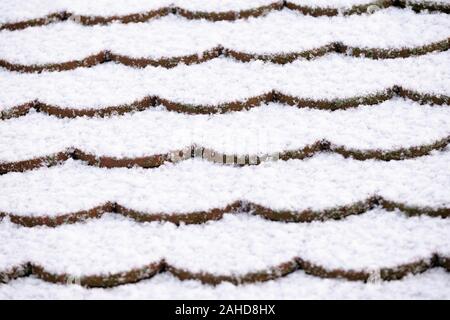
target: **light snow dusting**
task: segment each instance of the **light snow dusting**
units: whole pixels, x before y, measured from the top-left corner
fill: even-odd
[[[447,0],[422,1],[384,2],[369,0],[210,0],[59,0],[2,0],[0,4],[0,71],[0,299],[450,299],[450,104],[450,24]],[[132,59],[169,59],[202,54],[215,47],[239,53],[242,57],[234,60],[228,53],[191,64],[182,63],[134,65],[105,59],[86,65],[73,62],[104,52]],[[251,165],[218,163],[196,157],[197,146],[238,159],[275,154],[288,156]],[[168,161],[136,167],[118,161],[169,154],[189,147],[188,156],[175,163]],[[301,157],[289,156],[320,142],[333,146]],[[335,49],[308,58],[300,53],[329,45]],[[60,63],[60,68],[34,73],[22,67],[39,67]],[[287,54],[300,54],[286,64],[269,58]],[[301,213],[314,222],[292,222],[287,216]],[[157,12],[161,14],[139,22],[128,17]],[[51,226],[27,225],[32,219],[58,222]],[[160,220],[177,215],[190,222],[177,224]],[[93,161],[81,162],[74,149],[92,155]],[[333,16],[302,13],[298,6],[313,12],[338,12]],[[365,160],[344,153],[348,151],[373,154]],[[105,116],[77,116],[76,112],[97,111]],[[379,155],[401,153],[395,160],[387,161]],[[63,152],[71,154],[58,162],[51,156]],[[113,288],[92,288],[92,279]],[[224,208],[239,202],[238,210],[223,213]],[[132,106],[121,114],[109,112],[123,106]],[[101,206],[107,207],[96,215],[85,213]],[[100,157],[119,162],[98,164]],[[359,56],[358,50],[380,54]],[[352,52],[339,51],[340,46],[352,47]],[[142,108],[142,99],[156,100]],[[211,218],[199,221],[201,213]]]

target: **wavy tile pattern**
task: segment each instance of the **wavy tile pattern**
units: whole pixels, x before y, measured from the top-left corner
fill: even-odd
[[[448,270],[448,245],[445,241],[448,223],[440,219],[425,217],[406,218],[376,210],[364,215],[351,217],[343,221],[314,222],[310,224],[283,224],[262,220],[256,217],[228,216],[222,220],[211,224],[174,227],[173,225],[156,223],[142,224],[109,216],[83,224],[62,226],[58,228],[21,228],[2,221],[0,231],[4,235],[16,230],[3,244],[5,252],[15,251],[16,246],[30,250],[3,259],[1,268],[4,281],[18,276],[36,273],[39,277],[51,282],[77,282],[87,286],[111,286],[138,281],[149,277],[158,272],[168,271],[181,279],[196,279],[205,283],[216,284],[225,281],[237,284],[275,279],[300,269],[319,277],[340,278],[363,281],[400,279],[406,275],[418,273],[434,267],[443,267]],[[200,251],[209,256],[208,261],[193,253]],[[74,234],[85,236],[82,240],[73,237]],[[270,246],[260,245],[270,238]],[[196,240],[193,235],[203,238],[204,242]],[[340,255],[329,254],[339,249]],[[238,246],[242,249],[238,254],[234,251]],[[71,247],[77,243],[81,248]],[[249,227],[253,231],[249,237]],[[397,247],[391,247],[394,241]],[[427,230],[434,233],[426,234]]]
[[[132,23],[143,22],[171,14],[175,14],[190,19],[203,19],[216,21],[244,19],[266,15],[268,12],[281,10],[285,8],[315,17],[320,16],[335,16],[341,14],[346,15],[372,13],[382,8],[395,7],[403,8],[407,7],[417,12],[425,10],[428,11],[437,11],[445,13],[450,13],[450,8],[449,4],[443,1],[420,1],[398,0],[368,0],[367,3],[354,5],[346,8],[332,7],[320,7],[303,4],[287,0],[289,1],[274,1],[268,4],[241,10],[217,11],[211,11],[191,10],[182,6],[172,5],[164,6],[148,11],[139,11],[131,14],[117,15],[113,14],[109,16],[78,14],[55,8],[56,12],[48,14],[44,16],[31,19],[13,22],[7,22],[0,25],[0,30],[18,30],[30,27],[40,26],[63,21],[71,20],[84,25],[91,25],[104,24],[113,22],[128,23]]]
[[[7,69],[22,72],[34,72],[68,70],[80,67],[88,67],[109,61],[118,62],[131,67],[159,66],[171,68],[179,64],[198,64],[222,56],[246,62],[253,60],[266,61],[279,64],[285,64],[300,59],[312,59],[331,53],[375,59],[401,58],[424,55],[431,52],[440,52],[448,50],[450,33],[450,25],[447,14],[415,14],[410,11],[395,9],[387,9],[370,16],[344,16],[315,18],[286,12],[277,12],[263,18],[246,21],[217,23],[185,20],[174,17],[169,17],[153,22],[129,25],[114,24],[92,28],[82,26],[69,22],[57,25],[30,29],[17,32],[0,31],[0,41],[3,45],[0,49],[0,65]],[[391,30],[386,34],[385,29]]]
[[[359,96],[345,99],[325,100],[317,100],[306,98],[291,96],[278,91],[272,91],[258,96],[250,97],[244,100],[216,105],[196,105],[180,103],[172,101],[156,96],[148,96],[140,100],[130,104],[115,106],[110,106],[97,109],[90,108],[84,109],[50,105],[41,102],[37,100],[13,107],[0,112],[0,119],[3,120],[25,116],[32,110],[38,112],[62,118],[91,117],[107,117],[113,115],[120,115],[149,109],[162,106],[170,111],[187,114],[221,114],[231,112],[236,112],[252,109],[268,103],[280,103],[299,108],[307,108],[332,111],[356,108],[362,105],[377,105],[381,103],[392,99],[398,97],[417,102],[421,104],[442,105],[450,105],[450,96],[444,95],[418,92],[398,86],[394,86],[379,92],[363,96]]]
[[[199,285],[254,285],[261,282],[278,284],[302,273],[319,278],[342,279],[361,283],[407,279],[422,272],[448,277],[450,270],[450,169],[450,68],[450,0],[239,0],[217,1],[187,0],[60,0],[31,0],[24,2],[5,0],[0,3],[0,137],[0,284],[13,287],[12,279],[68,285],[79,284],[90,290],[136,283],[163,273],[162,277],[197,281]],[[261,131],[273,140],[261,142]]]
[[[144,267],[115,274],[105,275],[76,276],[68,274],[58,274],[47,271],[44,267],[33,263],[26,263],[22,265],[13,267],[7,271],[0,272],[0,283],[6,283],[18,278],[34,276],[46,282],[70,285],[75,284],[90,288],[109,288],[137,282],[151,278],[157,274],[166,272],[181,280],[198,280],[204,284],[217,285],[224,282],[228,282],[237,285],[275,280],[286,276],[298,270],[302,270],[307,274],[322,278],[345,279],[351,281],[372,281],[372,279],[389,281],[402,279],[407,276],[421,273],[434,268],[443,268],[450,273],[450,258],[435,254],[428,259],[415,261],[411,263],[390,268],[383,268],[375,272],[359,271],[349,271],[337,269],[329,270],[322,266],[314,264],[299,257],[265,271],[249,273],[241,276],[226,276],[203,273],[195,273],[172,266],[163,260],[157,263],[152,263]]]
[[[0,171],[23,171],[41,165],[49,165],[68,158],[82,159],[92,165],[109,166],[130,166],[155,167],[167,161],[176,162],[193,157],[206,159],[217,163],[242,165],[259,163],[269,156],[274,160],[302,159],[319,152],[337,152],[344,156],[360,159],[398,160],[425,155],[434,150],[440,150],[447,145],[447,138],[450,134],[450,107],[423,105],[403,99],[393,99],[375,107],[367,106],[332,112],[305,108],[299,109],[277,104],[266,105],[247,111],[218,115],[187,115],[170,112],[160,108],[131,114],[106,118],[88,118],[62,119],[35,113],[16,119],[5,120],[0,127]]]
[[[195,54],[183,56],[162,58],[158,59],[144,58],[135,58],[130,56],[117,54],[110,51],[103,51],[79,60],[70,61],[59,63],[51,63],[40,65],[26,65],[13,63],[0,59],[0,67],[4,68],[9,71],[27,73],[42,72],[65,71],[83,67],[90,67],[109,62],[119,63],[134,68],[144,68],[148,66],[158,66],[166,68],[172,68],[180,64],[189,65],[203,63],[210,60],[221,57],[229,57],[242,62],[247,62],[257,60],[278,64],[286,64],[302,58],[307,59],[311,59],[323,56],[330,53],[337,53],[349,56],[358,57],[365,57],[375,59],[386,59],[403,58],[424,55],[433,52],[442,52],[447,51],[450,47],[450,38],[441,41],[425,45],[419,47],[396,49],[385,49],[352,47],[339,42],[335,42],[312,50],[308,50],[300,52],[273,54],[264,55],[247,53],[225,48],[220,46],[205,51],[199,54]]]
[[[296,159],[300,160],[311,157],[318,153],[326,152],[339,154],[346,158],[351,158],[362,161],[372,159],[386,161],[410,159],[428,155],[435,151],[443,150],[450,144],[450,136],[427,145],[423,145],[386,151],[374,149],[375,150],[361,150],[349,149],[344,146],[334,145],[326,140],[322,140],[301,149],[276,152],[271,154],[255,155],[247,155],[227,154],[197,145],[193,145],[179,150],[174,150],[169,153],[131,158],[120,158],[104,156],[98,156],[75,148],[71,148],[57,153],[27,160],[12,162],[0,162],[0,174],[5,174],[9,172],[22,172],[42,167],[48,167],[61,164],[69,159],[85,161],[89,166],[96,166],[102,168],[117,168],[124,167],[129,168],[133,167],[152,168],[158,167],[166,163],[175,163],[189,159],[199,158],[218,164],[243,166],[248,165],[258,165],[264,162],[280,160],[286,161]]]
[[[69,297],[73,299],[116,299],[120,300],[127,299],[133,300],[150,299],[184,299],[188,297],[192,299],[208,299],[212,300],[227,299],[240,299],[244,300],[257,299],[319,299],[384,299],[450,299],[450,275],[442,267],[413,276],[409,276],[400,281],[369,282],[353,281],[347,281],[339,279],[324,279],[308,275],[301,271],[296,272],[274,281],[241,285],[233,285],[225,283],[214,286],[206,286],[198,281],[182,281],[168,274],[157,275],[151,279],[134,284],[124,285],[106,290],[102,288],[82,288],[78,286],[53,284],[31,277],[19,279],[0,287],[0,297],[6,299],[16,298],[25,300],[32,299],[65,299]]]
[[[320,154],[305,160],[267,162],[259,166],[233,167],[213,164],[199,160],[187,160],[177,164],[169,164],[150,170],[138,168],[118,168],[110,169],[90,167],[74,161],[67,161],[64,165],[21,173],[10,173],[0,176],[0,187],[3,192],[0,196],[1,211],[8,215],[40,218],[35,221],[48,219],[49,223],[61,216],[60,223],[74,215],[75,220],[91,216],[95,217],[106,211],[118,211],[142,219],[147,215],[149,220],[156,219],[160,216],[167,220],[179,221],[197,218],[201,222],[215,216],[219,219],[222,214],[241,207],[247,212],[254,210],[276,217],[287,220],[309,220],[316,212],[320,221],[320,214],[330,209],[329,215],[336,213],[338,218],[347,212],[364,212],[367,208],[377,204],[377,199],[383,198],[384,207],[398,208],[415,214],[426,213],[430,215],[447,216],[450,199],[446,188],[449,180],[448,163],[449,152],[444,152],[409,160],[384,162],[371,160],[359,161],[331,154]],[[253,203],[249,208],[245,203]]]
[[[13,223],[26,227],[46,226],[53,227],[82,222],[91,219],[99,219],[106,214],[115,213],[134,220],[141,223],[158,221],[163,222],[170,222],[177,225],[184,224],[200,224],[222,219],[227,214],[240,214],[244,213],[259,216],[270,221],[305,223],[315,221],[340,220],[350,216],[363,214],[375,208],[380,208],[390,211],[399,210],[408,217],[423,216],[446,218],[450,217],[450,207],[437,208],[412,206],[404,203],[387,200],[380,196],[376,195],[352,204],[321,210],[302,210],[298,211],[288,210],[279,211],[245,200],[236,201],[224,207],[201,211],[182,213],[163,213],[141,212],[116,203],[110,202],[100,205],[88,210],[62,214],[54,217],[50,216],[31,216],[0,212],[0,219],[7,218]]]
[[[273,102],[311,108],[333,110],[350,108],[366,104],[371,106],[398,96],[429,104],[449,104],[449,72],[447,66],[450,56],[447,52],[397,60],[378,60],[344,57],[335,54],[311,61],[300,60],[288,65],[265,64],[255,61],[243,64],[220,58],[197,65],[187,66],[181,65],[171,69],[152,67],[134,69],[111,63],[68,71],[31,74],[0,72],[8,77],[0,77],[0,88],[3,93],[0,97],[1,119],[23,115],[32,107],[42,112],[63,117],[90,116],[102,116],[151,108],[160,104],[170,111],[195,114],[223,113],[252,108],[262,103]]]

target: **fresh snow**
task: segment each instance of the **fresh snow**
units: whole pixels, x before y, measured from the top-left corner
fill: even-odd
[[[223,283],[216,286],[205,285],[197,281],[181,281],[171,275],[165,274],[156,275],[153,279],[109,289],[86,289],[76,285],[58,285],[47,283],[34,278],[27,278],[16,280],[5,286],[0,286],[0,298],[5,299],[248,299],[367,299],[450,299],[450,277],[447,272],[441,269],[434,269],[421,274],[407,277],[400,281],[394,281],[375,283],[352,282],[344,280],[316,278],[299,271],[277,280],[261,283],[238,285]]]
[[[341,221],[314,222],[310,224],[273,222],[246,215],[227,215],[221,220],[199,225],[186,225],[178,227],[170,223],[139,223],[117,216],[106,216],[98,220],[91,220],[83,224],[66,225],[56,228],[31,228],[19,227],[7,221],[0,222],[0,234],[2,241],[0,245],[0,271],[27,261],[43,266],[48,272],[65,273],[76,276],[116,273],[146,266],[163,258],[168,264],[194,273],[205,272],[220,275],[244,275],[250,272],[263,271],[298,257],[330,270],[337,269],[375,272],[382,268],[387,268],[428,259],[435,253],[445,256],[450,254],[448,235],[450,231],[450,219],[423,217],[408,218],[400,214],[376,209],[363,215],[350,217]]]
[[[131,103],[148,95],[156,95],[175,102],[197,105],[214,105],[241,100],[269,92],[274,89],[293,96],[318,100],[323,99],[329,100],[370,95],[398,85],[423,93],[450,95],[450,51],[397,60],[375,60],[364,58],[356,58],[333,54],[311,61],[296,61],[288,65],[280,65],[258,61],[243,63],[224,58],[215,59],[201,64],[188,66],[182,65],[169,69],[158,67],[147,67],[143,69],[135,69],[112,63],[108,63],[89,68],[83,68],[62,72],[46,72],[39,74],[23,74],[0,71],[0,111],[35,100],[52,105],[81,109],[91,108],[98,109],[105,107]]]
[[[144,57],[151,58],[171,57],[198,54],[222,44],[226,48],[248,53],[261,54],[275,54],[297,52],[314,49],[335,42],[341,42],[352,47],[389,49],[398,48],[412,48],[447,39],[450,35],[450,21],[447,14],[439,13],[415,13],[410,10],[390,8],[368,16],[362,15],[327,17],[312,17],[289,11],[272,12],[268,16],[245,20],[216,22],[209,22],[202,20],[188,20],[175,16],[170,16],[144,23],[132,24],[115,23],[104,26],[83,26],[71,21],[39,27],[35,27],[17,31],[0,31],[0,58],[9,62],[29,65],[62,62],[85,58],[90,55],[98,53],[103,50],[109,50],[116,54],[140,58]]]
[[[362,5],[375,2],[378,0],[289,0],[289,2],[297,5],[310,7],[321,8],[349,8],[356,5]]]
[[[288,2],[303,6],[313,7],[320,8],[350,8],[355,5],[374,4],[383,2],[379,0],[288,0]],[[429,3],[433,4],[434,3],[441,4],[450,3],[450,0],[407,0],[408,3]]]
[[[0,176],[0,212],[34,216],[49,216],[89,209],[109,201],[117,202],[126,207],[148,213],[183,213],[224,207],[237,200],[247,200],[277,210],[291,210],[320,209],[352,204],[377,194],[391,200],[413,206],[448,207],[450,203],[448,188],[450,181],[450,171],[448,167],[450,151],[409,160],[385,162],[371,160],[363,161],[347,159],[335,154],[319,154],[310,159],[270,162],[257,166],[239,168],[215,164],[202,160],[188,160],[174,165],[168,164],[152,170],[136,168],[103,169],[84,165],[78,161],[69,160],[60,166],[39,169],[23,173],[11,173]]]
[[[0,24],[17,22],[31,19],[42,18],[50,14],[62,12],[69,12],[75,15],[108,17],[113,16],[122,16],[132,14],[144,13],[166,7],[179,8],[196,12],[221,12],[247,10],[282,2],[281,0],[211,0],[207,1],[203,0],[123,0],[119,1],[111,0],[98,0],[94,1],[86,0],[2,0],[0,14]],[[303,6],[317,8],[327,8],[348,9],[354,6],[369,4],[376,4],[377,0],[290,0],[287,2]],[[450,0],[434,0],[430,1],[418,0],[408,0],[409,3],[421,3],[425,2],[441,4],[448,4]]]
[[[26,160],[63,151],[69,148],[75,148],[100,156],[110,156],[120,158],[139,157],[167,153],[185,148],[194,144],[230,155],[263,155],[290,150],[301,149],[318,141],[324,139],[336,145],[359,150],[393,150],[428,144],[450,136],[450,109],[446,106],[434,106],[420,105],[412,101],[395,98],[378,105],[361,107],[333,112],[313,109],[300,109],[273,103],[246,111],[214,115],[189,115],[166,111],[161,108],[106,118],[85,118],[61,119],[39,113],[31,113],[23,117],[3,121],[0,127],[0,162],[8,162]]]
[[[250,201],[274,210],[322,210],[356,203],[374,195],[409,206],[431,209],[450,208],[450,148],[430,155],[402,161],[358,161],[335,154],[319,154],[304,160],[266,162],[258,166],[232,167],[195,159],[151,169],[133,168],[103,169],[72,160],[56,166],[20,173],[8,173],[0,176],[0,212],[5,215],[0,223],[0,273],[28,262],[43,266],[46,271],[75,276],[106,275],[138,268],[163,260],[176,268],[219,275],[242,276],[250,272],[265,271],[298,257],[330,270],[365,271],[377,275],[379,270],[430,259],[435,255],[450,257],[450,220],[426,216],[410,217],[396,210],[391,213],[379,208],[341,220],[306,223],[281,223],[239,212],[226,215],[220,220],[192,226],[157,222],[142,223],[111,213],[71,225],[26,228],[13,223],[7,215],[56,217],[68,213],[90,209],[110,201],[145,214],[172,214],[223,208],[237,200]],[[173,14],[141,23],[84,26],[73,21],[78,15],[107,17],[149,12],[166,6],[201,12],[221,12],[245,10],[271,4],[274,0],[219,1],[183,0],[25,0],[2,0],[0,4],[0,25],[66,12],[76,15],[67,21],[20,30],[0,32],[0,60],[26,65],[58,63],[82,59],[105,50],[130,57],[155,59],[198,54],[218,46],[250,54],[268,55],[301,52],[337,42],[353,47],[391,50],[420,47],[450,38],[449,14],[424,12],[418,14],[408,9],[388,8],[369,14],[316,18],[288,10],[272,11],[261,17],[218,22],[191,20]],[[0,121],[0,162],[30,159],[75,147],[100,156],[136,157],[168,152],[194,143],[229,154],[259,154],[298,149],[323,138],[345,148],[392,150],[433,143],[450,135],[450,112],[448,106],[422,105],[396,97],[380,104],[330,112],[270,103],[251,110],[218,115],[189,115],[168,111],[159,106],[151,110],[104,118],[61,119],[32,111],[23,117]],[[422,94],[450,96],[450,51],[405,58],[378,60],[351,57],[334,53],[308,61],[300,59],[284,66],[258,61],[244,63],[223,57],[192,66],[133,68],[111,63],[63,72],[24,74],[0,70],[0,112],[35,100],[64,108],[95,109],[126,104],[154,95],[179,103],[208,106],[237,101],[276,90],[288,95],[317,100],[329,100],[367,96],[398,85]],[[398,281],[367,283],[308,276],[301,270],[273,281],[235,286],[227,282],[214,287],[195,281],[181,281],[166,272],[141,282],[108,289],[87,289],[72,285],[56,285],[31,277],[0,284],[0,299],[30,298],[253,298],[315,298],[450,299],[450,273],[437,268]],[[370,0],[289,0],[299,5],[343,9],[374,2]],[[430,3],[450,4],[450,0],[437,0]]]
[[[119,1],[115,0],[95,0],[97,1],[86,0],[2,0],[0,14],[0,23],[16,22],[36,18],[40,18],[50,14],[66,11],[76,15],[95,16],[101,16],[105,17],[117,15],[122,15],[142,13],[166,7],[179,7],[190,10],[208,12],[215,12],[236,11],[255,8],[278,2],[275,0],[215,0],[211,1],[197,0],[123,0]]]

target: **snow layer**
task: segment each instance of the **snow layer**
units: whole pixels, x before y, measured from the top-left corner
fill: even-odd
[[[219,45],[242,52],[261,54],[288,53],[309,50],[340,41],[349,46],[364,48],[411,48],[447,39],[450,35],[450,21],[447,14],[438,13],[432,14],[425,13],[419,14],[409,10],[390,8],[371,15],[360,15],[328,17],[312,17],[289,11],[272,12],[265,17],[229,22],[209,22],[202,20],[188,20],[175,16],[169,16],[145,23],[131,24],[116,23],[104,26],[83,26],[71,21],[16,31],[0,31],[0,58],[10,62],[29,65],[64,62],[81,59],[104,50],[110,50],[114,53],[134,57],[145,57],[154,58],[182,56],[201,53]],[[215,3],[206,0],[202,3]]]
[[[28,261],[43,265],[50,272],[84,275],[125,271],[164,259],[172,265],[194,272],[234,275],[270,268],[298,256],[327,268],[375,270],[430,258],[433,253],[450,255],[450,220],[425,217],[407,218],[400,214],[376,210],[340,221],[305,224],[276,223],[245,215],[228,215],[219,222],[177,227],[169,223],[137,223],[112,214],[83,224],[67,225],[52,229],[44,227],[24,228],[14,225],[5,218],[0,224],[0,271]],[[29,215],[53,215],[87,209],[111,200],[140,211],[174,213],[222,207],[240,198],[280,210],[321,209],[353,203],[375,194],[411,205],[438,207],[450,206],[450,155],[448,151],[430,156],[398,162],[356,161],[333,155],[322,154],[308,160],[267,163],[258,167],[230,168],[193,160],[152,170],[91,168],[70,160],[62,166],[19,174],[12,173],[0,177],[0,211]],[[1,159],[14,160],[75,146],[100,154],[136,156],[184,146],[195,142],[227,152],[258,152],[293,148],[325,137],[335,143],[360,148],[382,147],[387,149],[431,142],[448,134],[449,118],[447,110],[396,100],[374,107],[333,113],[295,109],[273,104],[253,111],[218,116],[187,116],[156,110],[107,119],[85,119],[61,120],[36,114],[0,123]],[[182,66],[169,70],[151,67],[137,70],[111,64],[66,72],[26,75],[0,71],[0,110],[37,99],[46,103],[75,108],[97,108],[131,102],[147,95],[156,95],[176,101],[197,104],[214,104],[243,99],[275,89],[285,93],[315,99],[331,99],[365,95],[397,85],[421,92],[449,95],[450,89],[449,52],[416,58],[376,61],[332,55],[312,62],[300,61],[284,66],[254,62],[243,64],[220,58],[198,66]],[[408,10],[386,9],[369,16],[311,18],[287,11],[270,13],[267,17],[235,22],[190,21],[172,16],[142,24],[84,27],[70,22],[0,34],[0,58],[23,64],[59,62],[82,58],[105,49],[135,57],[177,56],[201,52],[219,45],[244,52],[265,54],[309,50],[338,40],[350,46],[381,48],[413,47],[449,38],[450,26],[447,14],[415,14]],[[284,279],[240,287],[224,284],[214,288],[194,282],[180,282],[165,274],[148,281],[109,290],[87,290],[72,286],[65,287],[46,284],[34,279],[22,279],[0,287],[0,297],[15,297],[19,294],[66,295],[130,296],[157,293],[210,297],[316,297],[449,297],[449,276],[439,269],[397,282],[367,285],[336,280],[320,280],[298,272]],[[4,0],[0,5],[0,22],[9,22],[39,17],[64,10],[77,14],[106,16],[147,11],[170,5],[204,11],[240,10],[268,4],[269,0],[239,1],[87,1],[20,1]],[[337,0],[326,4],[347,7],[363,0]],[[260,131],[268,141],[257,142]]]
[[[26,160],[62,151],[72,147],[100,156],[112,156],[120,158],[139,157],[165,153],[185,148],[193,144],[212,149],[220,153],[246,155],[261,155],[284,151],[301,149],[320,140],[325,139],[337,145],[360,150],[371,149],[393,150],[432,143],[450,135],[450,108],[444,107],[420,105],[408,100],[394,99],[375,106],[362,106],[358,108],[333,112],[310,109],[299,109],[273,103],[247,111],[217,115],[188,115],[160,110],[148,110],[141,112],[108,118],[86,118],[62,119],[38,113],[32,113],[24,117],[3,121],[0,127],[0,162],[9,162]]]
[[[296,4],[302,6],[312,7],[319,8],[349,8],[356,5],[360,5],[377,2],[376,1],[378,0],[289,0],[290,3]]]
[[[419,0],[408,0],[409,3],[418,3],[425,2],[429,3],[446,4],[450,4],[450,0],[429,0],[425,1]],[[296,1],[298,0],[293,0]]]
[[[361,161],[346,159],[334,154],[320,154],[306,160],[299,160],[268,162],[258,166],[238,168],[212,164],[201,160],[187,160],[176,165],[168,164],[152,170],[133,168],[102,169],[83,165],[79,162],[69,160],[61,166],[40,169],[23,173],[11,173],[0,176],[0,211],[33,216],[42,215],[49,216],[89,209],[109,201],[117,202],[126,207],[148,213],[182,213],[223,207],[237,200],[248,200],[276,210],[304,210],[310,208],[317,210],[351,204],[377,194],[393,201],[402,202],[410,205],[440,207],[450,205],[450,172],[449,168],[450,152],[447,151],[410,160],[385,162],[369,160]]]
[[[0,299],[141,299],[245,299],[316,299],[320,300],[327,299],[450,299],[450,275],[442,269],[434,269],[421,274],[407,277],[399,281],[393,281],[377,283],[365,283],[331,279],[320,279],[316,277],[307,275],[299,271],[277,280],[261,283],[241,285],[237,286],[226,282],[216,286],[204,285],[197,281],[181,281],[171,275],[165,274],[158,275],[149,280],[109,289],[87,289],[74,285],[57,285],[48,283],[32,278],[23,278],[0,287]]]
[[[196,11],[213,12],[236,11],[255,8],[277,2],[276,0],[222,0],[218,1],[190,0],[123,0],[119,1],[115,0],[57,0],[2,0],[0,7],[0,23],[14,22],[37,18],[41,18],[49,14],[66,11],[76,15],[95,16],[104,16],[124,15],[138,13],[142,13],[170,6],[181,7],[190,10]]]
[[[275,3],[279,3],[283,1],[277,0],[249,0],[251,1],[233,0],[208,1],[200,0],[173,0],[172,3],[173,6],[193,11],[210,12],[216,12],[235,11],[258,8],[258,7],[265,6]]]
[[[434,253],[445,256],[450,254],[448,235],[450,231],[450,220],[426,217],[407,218],[398,213],[389,213],[378,209],[360,216],[354,216],[342,221],[314,222],[309,224],[281,223],[264,220],[258,217],[226,215],[223,220],[200,225],[186,225],[178,227],[170,223],[137,223],[118,216],[106,216],[99,220],[92,220],[83,224],[67,225],[56,228],[28,228],[18,227],[7,221],[0,222],[0,270],[5,270],[22,262],[28,261],[43,266],[48,272],[65,273],[76,276],[115,273],[145,266],[163,258],[170,265],[196,273],[205,272],[220,275],[244,275],[250,272],[263,271],[298,257],[329,269],[377,271],[381,268],[392,267],[431,258]]]
[[[98,0],[94,1],[86,0],[3,0],[0,5],[0,24],[5,23],[12,23],[31,19],[42,18],[50,14],[57,13],[65,11],[76,15],[109,17],[110,16],[121,16],[131,14],[143,13],[167,7],[180,8],[196,12],[222,12],[255,9],[259,7],[281,2],[281,0],[222,0],[218,1],[190,0],[155,0],[151,1],[141,0],[124,0],[120,1],[108,0]],[[376,0],[291,0],[287,2],[303,6],[318,8],[329,8],[348,9],[356,5],[361,5],[375,3]],[[416,0],[406,0],[410,3],[419,3],[428,2],[442,4],[449,3],[449,0],[434,0],[430,1]]]
[[[182,103],[213,105],[240,100],[266,93],[274,89],[290,95],[313,99],[334,99],[369,95],[397,85],[423,93],[450,95],[450,51],[418,57],[389,60],[375,60],[364,58],[355,58],[334,54],[312,61],[297,61],[284,66],[258,61],[242,63],[223,58],[215,59],[202,64],[189,66],[180,65],[172,69],[157,67],[147,67],[143,69],[135,69],[111,63],[63,72],[48,72],[40,74],[24,74],[0,71],[0,111],[37,99],[42,102],[63,107],[84,108],[99,108],[129,103],[149,95],[157,95],[163,98]]]
[[[352,6],[359,5],[370,4],[378,2],[383,2],[378,0],[289,0],[288,2],[303,6],[313,7],[318,8],[346,8],[344,9],[351,8]],[[416,3],[427,3],[446,4],[450,3],[450,0],[407,0],[401,2]]]

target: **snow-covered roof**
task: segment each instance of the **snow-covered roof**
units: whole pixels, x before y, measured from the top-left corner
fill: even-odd
[[[0,298],[450,298],[450,81],[450,1],[300,0],[238,0],[216,1],[170,0],[32,1],[2,0],[0,10]]]

